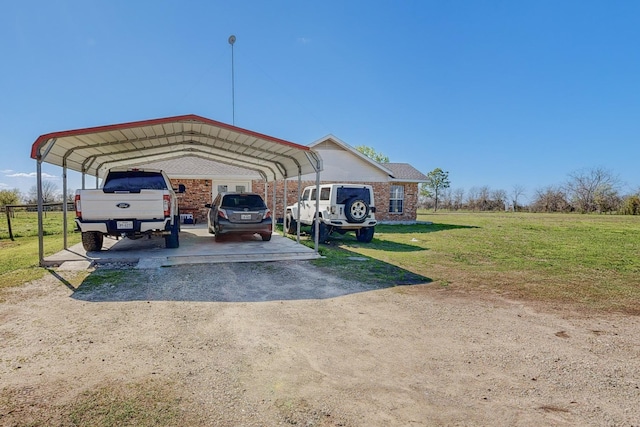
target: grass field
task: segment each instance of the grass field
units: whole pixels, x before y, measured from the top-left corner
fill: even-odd
[[[421,212],[417,220],[433,223],[428,225],[378,226],[372,244],[361,244],[348,235],[331,245],[340,250],[360,254],[430,279],[436,286],[465,291],[495,292],[510,298],[539,301],[560,308],[564,307],[600,311],[615,311],[640,315],[640,218],[631,216],[498,213],[433,213]],[[332,254],[329,248],[325,252],[327,265],[344,258],[344,254]]]
[[[603,312],[619,312],[638,315],[640,310],[640,218],[632,216],[502,213],[435,213],[420,212],[418,219],[431,224],[397,226],[381,225],[376,228],[376,235],[370,244],[360,244],[351,233],[331,239],[329,245],[321,245],[321,252],[326,258],[314,262],[319,266],[345,276],[363,281],[387,282],[393,284],[430,283],[434,286],[458,291],[496,293],[510,298],[541,302],[553,307]],[[19,213],[13,220],[12,228],[17,240],[9,241],[5,222],[0,229],[0,287],[17,285],[43,276],[46,271],[38,266],[37,215],[32,213]],[[45,220],[45,256],[62,249],[62,213],[49,212]],[[69,216],[69,245],[79,242],[81,236],[73,231],[72,216]],[[365,256],[369,261],[353,260]]]
[[[0,225],[0,288],[19,285],[26,282],[40,278],[46,274],[46,270],[39,267],[38,252],[39,252],[37,214],[32,212],[17,212],[11,219],[11,227],[15,241],[9,239],[8,225],[6,219],[6,215],[3,215]],[[61,212],[47,212],[43,219],[45,257],[63,249],[63,217]],[[68,227],[68,244],[72,245],[80,241],[80,234],[72,232],[75,226],[73,222],[74,215],[72,211],[67,217]]]

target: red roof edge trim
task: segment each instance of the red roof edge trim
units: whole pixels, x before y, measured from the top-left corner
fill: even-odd
[[[169,123],[189,121],[199,122],[231,131],[235,131],[240,133],[302,150],[309,151],[309,147],[301,145],[288,141],[245,129],[196,115],[191,114],[185,115],[123,123],[63,131],[50,133],[39,136],[32,145],[31,154],[31,159],[37,159],[38,149],[49,140],[55,138],[61,138],[71,136],[75,136],[118,130],[147,126],[160,125]]]

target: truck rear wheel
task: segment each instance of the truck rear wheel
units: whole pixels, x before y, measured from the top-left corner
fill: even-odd
[[[103,243],[103,234],[99,232],[92,231],[92,232],[81,232],[83,248],[88,252],[96,251],[100,251],[102,247]]]
[[[165,247],[170,249],[171,248],[179,248],[179,222],[174,217],[174,223],[171,227],[171,231],[169,235],[165,235]]]

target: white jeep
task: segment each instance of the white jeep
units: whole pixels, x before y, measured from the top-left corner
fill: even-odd
[[[375,207],[373,190],[370,185],[352,184],[322,184],[320,187],[318,216],[319,220],[318,229],[318,236],[319,242],[324,242],[333,231],[343,234],[349,231],[355,231],[357,241],[368,243],[372,240],[377,222],[375,218]],[[306,187],[303,191],[300,202],[286,207],[285,230],[290,234],[296,234],[298,224],[307,226],[311,226],[311,235],[315,238],[316,196],[316,185]]]

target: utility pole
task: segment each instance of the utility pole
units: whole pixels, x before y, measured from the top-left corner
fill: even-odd
[[[235,35],[231,35],[228,40],[228,41],[231,46],[231,57],[232,91],[232,123],[235,127],[235,96],[234,69],[234,52],[233,47],[236,40],[236,39]]]

